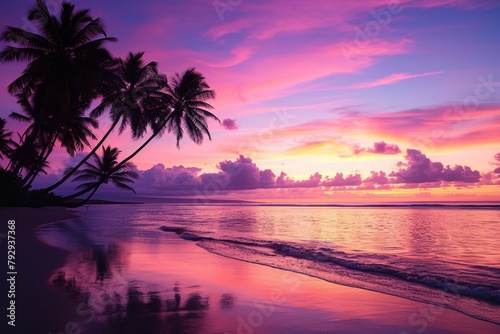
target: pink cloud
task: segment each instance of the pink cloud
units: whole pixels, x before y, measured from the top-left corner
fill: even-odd
[[[494,160],[491,164],[496,166],[500,166],[500,153],[496,153],[494,156]],[[498,174],[500,174],[500,167],[498,167],[493,170],[493,173]]]
[[[361,185],[362,181],[361,175],[359,174],[351,174],[347,175],[344,177],[343,173],[336,173],[336,175],[332,178],[326,177],[324,181],[321,184],[321,186],[329,187],[350,186],[356,186]]]
[[[380,86],[393,84],[398,82],[415,78],[431,76],[441,74],[445,71],[437,71],[435,72],[429,72],[417,74],[403,73],[395,73],[383,78],[370,82],[362,83],[351,86],[350,88],[370,88]]]
[[[482,105],[471,111],[464,111],[461,106],[446,105],[424,109],[406,110],[391,113],[383,112],[365,113],[353,112],[328,119],[317,120],[281,128],[276,130],[275,137],[295,143],[294,151],[299,152],[302,147],[306,149],[309,141],[301,142],[296,139],[303,137],[329,138],[332,132],[339,136],[346,137],[361,133],[366,137],[389,138],[393,141],[398,141],[419,147],[425,147],[429,149],[443,149],[487,144],[492,145],[498,143],[498,129],[500,125],[500,105]],[[323,140],[318,138],[314,144],[321,145]]]
[[[378,172],[372,171],[370,176],[364,179],[363,182],[364,183],[372,183],[381,185],[389,183],[389,178],[388,178],[386,173],[382,171]]]
[[[354,149],[353,155],[359,155],[365,153],[377,154],[388,155],[393,155],[401,153],[401,151],[397,144],[390,144],[383,141],[379,141],[381,142],[375,142],[373,146],[374,147],[364,148],[357,146]]]
[[[231,11],[225,12],[223,21],[207,30],[205,35],[215,41],[234,34],[245,34],[248,38],[259,39],[269,39],[276,36],[302,32],[326,27],[335,26],[337,31],[352,31],[351,21],[364,14],[369,14],[375,10],[388,10],[388,1],[378,0],[371,0],[344,2],[305,2],[297,0],[262,2],[256,1],[237,4]],[[494,5],[494,0],[487,1],[449,0],[432,0],[423,2],[405,1],[400,1],[393,4],[394,9],[391,16],[397,16],[407,7],[420,8],[427,8],[452,6],[463,9],[486,8]],[[297,21],[297,17],[302,18]]]
[[[343,191],[347,194],[352,191],[404,189],[426,189],[456,186],[465,189],[468,185],[481,186],[500,184],[500,178],[492,172],[480,175],[479,171],[473,171],[469,167],[459,165],[444,167],[442,163],[432,161],[419,151],[408,149],[405,158],[405,162],[398,163],[398,169],[389,174],[384,171],[372,171],[370,176],[364,178],[359,174],[345,174],[341,172],[335,172],[332,177],[322,175],[317,172],[311,174],[309,178],[301,180],[295,180],[282,171],[277,178],[274,171],[270,169],[261,169],[251,158],[240,156],[233,160],[223,160],[217,166],[219,172],[202,173],[202,168],[178,166],[166,167],[162,164],[157,164],[146,170],[137,170],[140,176],[133,186],[139,195],[146,196],[181,196],[210,197],[232,193],[244,194],[243,191],[263,189],[288,189],[300,191],[300,199],[306,189],[319,189],[316,191]],[[46,186],[55,182],[57,178],[53,173],[36,180],[35,187]],[[67,183],[59,190],[63,193],[72,193],[75,184]],[[105,192],[114,190],[105,187]]]
[[[296,181],[288,177],[286,173],[281,172],[275,183],[276,187],[283,188],[309,188],[316,187],[320,185],[322,179],[322,175],[316,172],[315,174],[311,175],[308,179]]]
[[[448,7],[453,6],[465,10],[469,10],[481,8],[490,8],[498,4],[495,0],[487,0],[483,1],[479,0],[435,0],[423,1],[416,3],[410,0],[406,0],[404,5],[415,8],[423,8],[444,7]]]

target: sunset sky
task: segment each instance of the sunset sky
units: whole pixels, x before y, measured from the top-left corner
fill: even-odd
[[[142,174],[135,187],[140,196],[182,196],[286,202],[290,201],[360,203],[390,201],[492,201],[500,199],[500,3],[496,0],[434,0],[389,2],[377,0],[337,1],[187,0],[99,1],[73,1],[78,9],[91,8],[93,16],[102,18],[108,34],[119,39],[107,45],[114,55],[123,57],[129,52],[145,51],[145,59],[159,62],[160,70],[169,76],[193,66],[202,73],[218,96],[211,103],[222,124],[209,121],[212,139],[198,146],[184,139],[176,150],[174,136],[167,134],[152,143],[133,160]],[[5,87],[20,74],[26,64],[1,63],[0,118],[19,109]],[[2,3],[1,24],[31,29],[25,15],[34,1],[21,0]],[[63,167],[72,161],[62,149],[52,156],[50,173],[37,182],[41,186],[56,180]],[[109,139],[108,144],[119,146],[124,156],[142,143],[130,139],[130,132]],[[99,137],[107,131],[110,121],[104,114],[95,133]],[[7,127],[12,131],[22,131],[24,125],[8,119]],[[59,1],[47,0],[49,8],[55,10]]]

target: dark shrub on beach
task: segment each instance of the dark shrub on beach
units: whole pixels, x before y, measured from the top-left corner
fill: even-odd
[[[55,203],[60,200],[61,197],[45,191],[43,190],[30,190],[24,187],[23,186],[23,181],[21,177],[13,172],[0,169],[0,206],[15,206],[22,207],[26,206],[33,207],[41,207]]]

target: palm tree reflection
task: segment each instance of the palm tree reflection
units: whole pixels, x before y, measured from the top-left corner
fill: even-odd
[[[149,282],[132,280],[121,272],[125,259],[123,255],[124,249],[121,245],[115,243],[104,245],[93,244],[88,252],[79,254],[56,274],[52,280],[53,285],[62,288],[73,296],[77,295],[81,297],[96,316],[84,324],[84,331],[91,333],[118,333],[122,334],[133,333],[198,333],[209,325],[207,318],[207,312],[210,308],[210,302],[207,290],[197,286],[184,287],[178,282],[156,287],[152,290]],[[218,309],[227,311],[232,308],[234,303],[233,294],[223,293],[218,301]]]
[[[206,326],[205,314],[209,307],[209,299],[196,292],[185,295],[183,295],[178,285],[174,289],[174,295],[164,294],[163,299],[161,293],[157,291],[152,291],[145,294],[138,287],[130,286],[127,292],[127,301],[124,307],[119,303],[107,305],[106,319],[102,326],[97,326],[106,333],[197,333]],[[99,328],[93,328],[93,330],[99,332]]]
[[[221,310],[228,310],[232,308],[234,304],[234,297],[233,295],[228,293],[223,293],[219,301],[219,305]]]

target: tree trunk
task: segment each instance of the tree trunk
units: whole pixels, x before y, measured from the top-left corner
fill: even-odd
[[[81,206],[85,205],[91,198],[95,193],[97,191],[100,185],[99,183],[99,186],[96,187],[92,192],[84,201],[79,204],[77,204],[78,207]]]
[[[44,189],[46,191],[51,191],[55,189],[61,185],[77,171],[97,150],[103,143],[111,133],[113,131],[119,120],[119,118],[118,117],[113,123],[110,128],[100,141],[95,146],[91,152],[74,167],[71,170],[71,171],[64,175],[63,178],[56,183]]]
[[[153,131],[153,133],[148,139],[145,143],[144,143],[135,151],[130,155],[115,166],[108,175],[108,176],[118,170],[126,163],[134,157],[145,147],[157,136],[160,131],[160,130],[156,131]],[[168,121],[169,121],[172,114],[172,112],[164,121],[159,128],[159,129],[163,129],[166,125]]]
[[[53,138],[52,138],[48,140],[49,144],[44,146],[42,150],[36,159],[37,163],[36,168],[32,168],[27,174],[25,178],[23,180],[23,188],[28,189],[31,184],[36,177],[42,169],[43,164],[47,159],[53,150],[53,148],[58,137],[54,134]],[[31,180],[29,183],[27,181]]]
[[[57,139],[54,139],[51,146],[49,150],[45,156],[41,161],[41,164],[43,164],[48,158],[52,152],[54,148],[56,140]],[[29,189],[29,188],[36,178],[38,176],[39,172],[35,173],[34,173],[30,180],[24,187],[27,189]]]
[[[78,192],[67,196],[62,198],[60,202],[64,202],[68,200],[76,198],[96,188],[100,186],[103,182],[101,183],[97,183],[94,185],[84,189]]]

